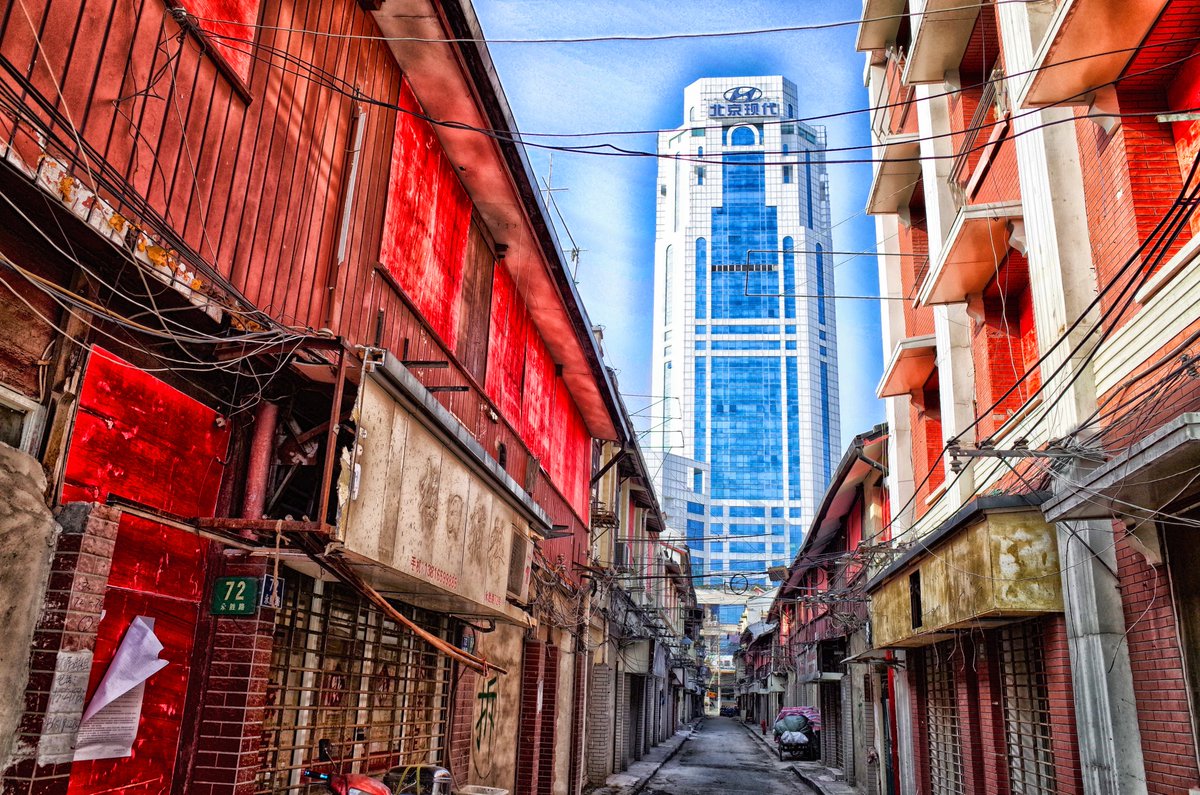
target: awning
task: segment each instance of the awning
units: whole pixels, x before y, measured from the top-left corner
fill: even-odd
[[[965,301],[968,295],[980,293],[997,271],[1011,246],[1016,242],[1023,244],[1023,216],[1020,202],[966,205],[958,213],[950,229],[946,243],[918,292],[918,302],[924,305],[945,304]]]
[[[980,4],[966,4],[959,0],[925,0],[921,13],[911,13],[911,23],[913,27],[911,48],[903,80],[908,84],[944,82],[947,71],[957,70],[962,61],[979,13]]]
[[[920,147],[917,133],[890,136],[874,150],[878,161],[873,177],[866,208],[868,214],[896,213],[907,206],[921,176]]]
[[[1082,476],[1044,504],[1045,517],[1051,521],[1109,519],[1116,516],[1133,518],[1139,521],[1152,518],[1170,503],[1187,499],[1200,490],[1194,472],[1200,464],[1200,413],[1186,413],[1173,420],[1111,461]]]
[[[1168,3],[1164,0],[1064,0],[1059,3],[1035,57],[1032,73],[1018,78],[1017,107],[1043,107],[1071,100],[1076,104],[1084,104],[1091,101],[1091,92],[1119,78]]]
[[[877,397],[882,398],[895,397],[910,394],[920,388],[926,383],[936,367],[937,350],[934,334],[902,339],[898,344],[876,390]]]
[[[951,636],[957,631],[1001,624],[1028,617],[1062,612],[1063,603],[1056,531],[1044,519],[1037,505],[1040,497],[1002,496],[976,498],[865,585],[872,598],[872,638],[877,647],[921,647]]]
[[[337,538],[343,545],[342,555],[372,587],[409,603],[440,612],[487,617],[528,626],[529,615],[508,600],[525,600],[534,535],[549,532],[549,521],[542,510],[457,421],[400,364],[389,362],[363,374],[354,414],[358,435],[339,480]]]

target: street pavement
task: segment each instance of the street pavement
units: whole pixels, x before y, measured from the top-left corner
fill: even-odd
[[[787,763],[780,763],[768,750],[733,719],[713,717],[702,721],[680,748],[644,785],[640,795],[792,795],[816,795],[815,791],[803,784]]]

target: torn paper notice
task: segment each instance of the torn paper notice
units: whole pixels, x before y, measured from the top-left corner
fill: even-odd
[[[167,665],[168,661],[157,657],[164,647],[153,631],[154,618],[137,615],[131,623],[83,716],[78,735],[74,757],[76,761],[130,756],[141,714],[145,681]]]

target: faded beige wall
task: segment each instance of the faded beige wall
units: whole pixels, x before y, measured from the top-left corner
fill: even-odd
[[[498,676],[495,725],[490,740],[478,751],[475,747],[474,725],[480,714],[480,700],[476,700],[473,716],[472,757],[471,770],[465,775],[455,773],[459,783],[468,783],[507,789],[511,793],[515,792],[516,741],[520,714],[520,684],[525,628],[499,623],[495,632],[478,635],[477,651],[490,663],[507,669],[508,673],[503,675],[492,674],[488,677]]]
[[[0,771],[6,770],[13,758],[18,726],[23,714],[31,648],[35,626],[41,613],[55,545],[59,529],[42,496],[46,487],[46,478],[35,458],[0,442],[0,624],[4,629],[4,642],[0,644]]]

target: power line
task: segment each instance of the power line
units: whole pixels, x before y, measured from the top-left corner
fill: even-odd
[[[437,119],[423,112],[365,95],[342,79],[288,52],[254,40],[204,31],[204,35],[244,45],[250,49],[230,48],[252,59],[274,66],[271,60],[259,54],[259,50],[268,52],[285,62],[309,72],[308,76],[292,70],[283,70],[297,77],[314,81],[333,91],[366,104],[389,109],[421,119],[435,126],[477,133],[499,140],[548,151],[607,157],[660,159],[708,165],[725,165],[724,156],[682,156],[620,147],[610,143],[571,146],[541,143],[526,140],[533,137],[568,137],[559,135],[497,130],[455,121]],[[1141,72],[1123,75],[1107,83],[1075,96],[1063,99],[1042,108],[1030,109],[1010,118],[1018,118],[1072,102],[1099,88],[1161,70],[1171,68],[1199,56],[1200,52],[1194,52],[1175,61],[1151,67]],[[954,159],[963,153],[887,159],[873,157],[828,159],[823,153],[830,150],[814,150],[824,165],[848,165],[887,162],[917,162],[925,160]],[[1127,48],[1096,53],[1054,64],[1049,68],[1087,59],[1107,56],[1136,49]],[[1115,118],[1145,116],[1156,116],[1161,113],[1135,112],[1122,114],[1093,114],[1090,118]],[[1076,120],[1072,118],[1050,122],[1014,133],[1008,137],[1023,135],[1054,124]],[[854,151],[870,149],[871,145],[857,145],[833,151]],[[776,162],[772,161],[754,165],[794,165],[793,160]],[[1014,73],[1005,77],[989,79],[980,85],[1018,76],[1025,73]],[[969,149],[967,153],[981,151],[990,145],[985,142]],[[966,89],[945,92],[939,97],[962,93]],[[795,123],[804,119],[789,119],[771,123]],[[845,113],[874,112],[874,107]],[[930,140],[944,136],[940,134],[924,138]],[[327,79],[325,83],[317,79],[317,74]],[[980,129],[992,126],[1000,122],[982,125]],[[1033,0],[1009,0],[1013,2],[1027,2]],[[1172,46],[1182,40],[1173,40]]]
[[[659,42],[677,40],[729,38],[826,30],[860,25],[865,23],[904,19],[910,14],[904,13],[819,23],[726,31],[694,32],[651,34],[612,34],[568,37],[488,38],[459,37],[447,38],[408,36],[396,37],[336,33],[291,27],[254,24],[241,21],[203,17],[189,14],[183,9],[174,9],[175,17],[184,16],[193,21],[338,39],[404,43],[455,44],[573,44],[627,42]],[[979,9],[989,5],[1038,3],[1042,0],[988,0],[988,1],[923,12],[914,16],[943,14]]]

